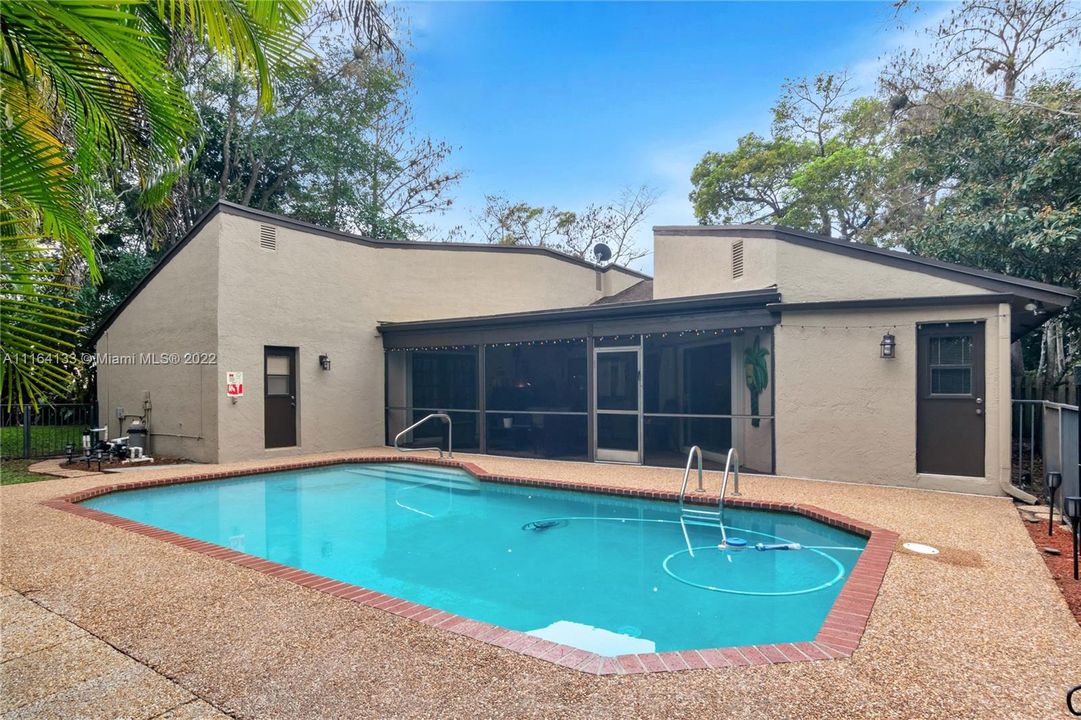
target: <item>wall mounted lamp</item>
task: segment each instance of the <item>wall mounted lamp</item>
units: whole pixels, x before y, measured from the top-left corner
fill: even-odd
[[[894,335],[890,333],[886,333],[883,337],[880,346],[880,357],[886,359],[894,359],[896,356],[896,339]]]

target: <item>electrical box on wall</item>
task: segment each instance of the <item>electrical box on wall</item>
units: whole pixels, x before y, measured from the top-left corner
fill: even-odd
[[[125,418],[125,412],[123,406],[118,406],[116,409],[116,415],[117,419],[122,420]]]

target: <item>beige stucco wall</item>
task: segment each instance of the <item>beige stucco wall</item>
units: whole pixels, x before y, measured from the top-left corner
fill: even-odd
[[[655,234],[654,263],[655,271],[654,298],[665,298],[752,290],[778,286],[784,302],[981,294],[991,292],[976,286],[934,276],[924,272],[888,266],[771,237],[741,236],[737,234],[667,235]],[[732,278],[732,245],[741,239],[744,243],[744,272],[741,278]]]
[[[220,237],[219,368],[218,385],[223,388],[225,371],[244,371],[246,396],[235,402],[218,393],[220,461],[226,461],[351,448],[383,443],[384,360],[381,340],[376,331],[377,321],[402,321],[478,315],[583,305],[632,285],[641,278],[616,270],[601,274],[600,290],[595,270],[540,254],[459,250],[375,248],[278,226],[276,252],[259,247],[259,222],[223,213]],[[294,448],[265,450],[263,434],[263,351],[265,344],[298,348],[298,445]],[[324,352],[331,357],[332,371],[321,371],[317,359]]]
[[[834,312],[785,312],[775,330],[777,475],[894,485],[1001,495],[1000,481],[1008,478],[1010,464],[1009,309],[1008,304],[964,307]],[[986,323],[986,416],[985,477],[976,479],[917,474],[916,467],[916,323],[983,319]],[[879,343],[887,329],[897,337],[897,358],[889,361],[879,357]]]
[[[217,367],[212,362],[217,351],[218,255],[217,240],[221,217],[212,218],[133,300],[95,344],[99,360],[97,374],[100,420],[108,425],[110,437],[118,436],[130,421],[121,422],[116,416],[118,406],[131,415],[143,415],[145,393],[150,393],[151,452],[156,455],[188,458],[208,462],[216,461],[217,417]],[[119,358],[124,364],[111,364],[112,358]]]
[[[674,235],[654,234],[654,299],[763,289],[778,283],[777,266],[777,242],[772,239],[725,237],[702,235]],[[744,239],[744,275],[740,278],[732,278],[732,246],[737,239]]]

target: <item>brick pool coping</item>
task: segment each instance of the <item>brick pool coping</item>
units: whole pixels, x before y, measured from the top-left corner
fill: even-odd
[[[43,501],[42,505],[101,522],[214,558],[223,560],[327,594],[578,671],[600,675],[612,675],[760,665],[851,657],[860,643],[899,534],[806,504],[727,498],[726,506],[798,514],[867,538],[867,543],[813,641],[624,655],[608,657],[425,606],[371,590],[79,505],[82,501],[109,493],[140,488],[197,482],[350,463],[403,462],[400,456],[348,456],[105,485]],[[480,481],[597,493],[678,502],[678,492],[519,477],[489,473],[473,463],[431,458],[408,458],[407,462],[458,468],[468,472]],[[694,504],[710,504],[717,497],[699,496],[685,500]]]

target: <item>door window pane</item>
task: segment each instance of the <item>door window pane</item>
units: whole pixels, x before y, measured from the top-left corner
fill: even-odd
[[[638,410],[638,357],[636,352],[608,352],[596,354],[596,368],[597,386],[596,390],[598,410]]]
[[[598,413],[597,418],[597,447],[603,449],[632,451],[637,453],[638,447],[638,415],[610,414]]]
[[[952,368],[946,367],[931,368],[931,394],[959,394],[966,395],[971,394],[971,368],[965,367]]]
[[[931,337],[931,365],[968,365],[971,361],[972,338],[968,336],[945,336],[941,337]]]
[[[937,336],[929,338],[930,383],[932,395],[970,395],[972,391],[972,337],[967,335],[957,336]]]
[[[272,395],[287,395],[291,394],[290,385],[290,377],[287,375],[268,375],[266,379],[267,383],[267,394]]]
[[[283,355],[268,355],[266,359],[266,373],[269,375],[290,375],[290,357]]]

